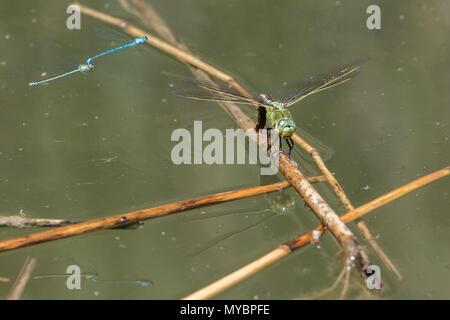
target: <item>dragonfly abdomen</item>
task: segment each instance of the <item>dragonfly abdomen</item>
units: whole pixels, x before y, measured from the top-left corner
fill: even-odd
[[[255,129],[257,131],[264,128],[266,124],[267,118],[267,112],[265,107],[260,107],[262,106],[258,107],[258,120]]]

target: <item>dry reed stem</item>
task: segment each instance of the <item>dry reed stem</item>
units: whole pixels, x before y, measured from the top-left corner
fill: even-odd
[[[34,258],[27,257],[25,262],[15,282],[6,299],[9,300],[19,300],[21,297],[28,281],[31,274],[34,268],[36,263],[36,259]]]
[[[299,237],[288,242],[265,255],[264,257],[270,256],[273,251],[275,256],[281,256],[278,260],[274,259],[267,260],[265,264],[261,264],[261,258],[256,260],[203,288],[187,296],[182,299],[189,300],[193,300],[208,299],[213,297],[227,289],[248,278],[255,273],[254,266],[257,266],[257,272],[269,266],[280,259],[293,251],[302,247],[310,243],[314,230],[321,232],[325,231],[322,224],[315,229]],[[450,166],[449,166],[413,181],[373,200],[341,216],[341,220],[346,223],[353,221],[374,210],[394,200],[450,174]]]
[[[70,223],[69,225],[55,229],[32,234],[16,238],[0,241],[0,252],[7,251],[35,244],[64,238],[78,235],[90,232],[120,227],[135,223],[144,220],[209,205],[221,203],[249,197],[266,193],[278,191],[282,190],[290,186],[289,181],[284,181],[278,183],[211,195],[160,206],[122,214],[104,218],[76,223]],[[322,176],[314,176],[306,178],[312,183],[322,182],[327,180]],[[49,220],[47,219],[34,219],[37,220]]]
[[[35,244],[69,237],[95,231],[120,227],[135,223],[140,221],[201,207],[208,205],[216,204],[249,197],[266,193],[278,191],[288,187],[290,182],[284,181],[278,183],[221,193],[177,202],[173,203],[112,216],[83,222],[27,235],[15,238],[0,241],[0,252],[19,248]],[[320,178],[314,177],[313,180],[320,180]]]

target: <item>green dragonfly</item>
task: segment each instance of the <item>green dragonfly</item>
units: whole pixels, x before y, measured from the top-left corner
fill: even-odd
[[[308,96],[333,87],[343,83],[353,78],[360,72],[360,68],[362,61],[350,64],[329,73],[321,74],[309,78],[301,88],[297,88],[294,92],[283,99],[279,100],[274,100],[270,94],[263,94],[246,96],[231,88],[216,86],[204,81],[189,79],[183,79],[202,89],[186,89],[172,92],[176,95],[191,99],[213,101],[231,102],[241,104],[256,105],[258,109],[258,120],[255,130],[264,129],[268,118],[273,128],[278,132],[280,139],[280,149],[283,137],[286,141],[289,148],[289,155],[290,157],[294,144],[292,137],[296,129],[296,125],[288,108],[292,105],[302,100]]]

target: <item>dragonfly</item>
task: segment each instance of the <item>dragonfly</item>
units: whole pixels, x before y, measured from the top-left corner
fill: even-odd
[[[147,36],[143,35],[145,36],[139,38],[135,38],[132,42],[100,53],[92,57],[89,57],[84,64],[80,64],[77,68],[71,71],[43,80],[30,82],[28,86],[33,86],[45,83],[62,78],[75,73],[80,72],[84,73],[91,70],[94,66],[92,61],[107,54],[110,54],[120,50],[138,45],[142,45],[148,40]]]
[[[247,96],[231,88],[222,86],[216,86],[204,81],[192,79],[184,79],[199,88],[194,89],[186,89],[172,92],[176,95],[190,99],[212,101],[232,102],[238,104],[253,105],[257,106],[258,114],[258,120],[255,129],[257,132],[265,127],[268,119],[271,126],[278,132],[281,150],[282,139],[285,139],[289,148],[289,158],[294,146],[292,137],[296,129],[296,124],[289,110],[291,106],[311,95],[344,83],[353,78],[360,72],[360,68],[363,61],[359,62],[349,64],[331,72],[310,77],[306,84],[300,88],[296,88],[293,93],[280,100],[276,100],[269,94],[263,93],[258,95],[252,94]],[[268,150],[270,150],[269,143]]]

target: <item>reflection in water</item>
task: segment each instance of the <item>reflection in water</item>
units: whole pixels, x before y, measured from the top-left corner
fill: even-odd
[[[195,223],[197,222],[205,224],[207,220],[220,219],[227,217],[240,215],[246,218],[258,216],[257,220],[251,224],[247,223],[242,227],[223,234],[203,244],[198,248],[189,254],[189,256],[196,256],[219,245],[225,241],[256,228],[261,226],[262,224],[266,224],[273,218],[290,219],[289,215],[294,213],[296,208],[295,198],[290,194],[288,189],[282,190],[270,193],[264,194],[264,198],[269,206],[263,209],[250,211],[245,209],[241,210],[235,210],[219,215],[213,216],[190,220],[189,223]],[[270,184],[277,181],[277,176],[261,176],[260,181],[262,185]]]
[[[223,218],[228,216],[239,215],[244,215],[245,218],[247,218],[251,215],[262,214],[262,218],[256,222],[239,229],[240,230],[234,230],[230,232],[224,234],[218,237],[216,237],[212,240],[207,242],[199,248],[190,252],[189,256],[195,256],[200,254],[216,246],[222,242],[230,239],[246,231],[252,230],[260,225],[265,222],[276,216],[271,214],[267,217],[265,213],[271,213],[271,209],[267,208],[265,209],[257,210],[253,211],[243,210],[228,212],[224,214],[217,216],[195,219],[188,222],[191,223],[198,222],[203,223],[207,220],[212,219],[218,219]]]
[[[285,215],[290,214],[294,212],[296,207],[296,203],[294,199],[290,194],[288,189],[284,189],[279,191],[265,194],[264,197],[271,209],[275,214],[281,215]]]
[[[285,215],[293,213],[295,211],[296,205],[295,199],[292,196],[289,191],[289,188],[275,192],[269,193],[264,194],[264,197],[268,204],[270,208],[275,214],[280,215]],[[279,181],[276,176],[260,175],[260,185],[266,185],[275,183]]]
[[[152,285],[152,281],[146,280],[106,280],[98,279],[98,274],[94,272],[86,272],[88,273],[81,274],[80,277],[86,279],[90,280],[96,283],[106,283],[127,284],[135,284],[143,286],[148,286]],[[72,276],[72,274],[51,274],[49,275],[38,275],[33,277],[33,279],[38,280],[38,279],[55,278],[66,278],[70,276]]]

